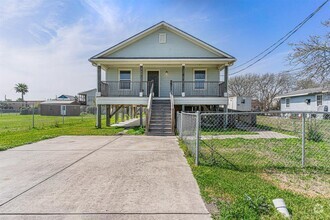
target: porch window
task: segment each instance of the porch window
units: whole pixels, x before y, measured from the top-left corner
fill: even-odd
[[[290,107],[290,98],[286,98],[285,101],[286,107]]]
[[[322,105],[323,103],[322,104],[323,99],[322,101],[323,96],[321,95],[316,95],[317,105],[318,106]]]
[[[194,73],[194,78],[195,82],[194,85],[195,83],[194,89],[205,89],[206,73],[206,71],[204,70],[195,70]]]
[[[119,89],[131,89],[131,71],[129,70],[120,70],[119,76],[120,78]]]

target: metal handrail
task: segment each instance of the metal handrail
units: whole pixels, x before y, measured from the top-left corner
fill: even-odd
[[[154,84],[152,80],[152,85],[151,85],[149,97],[148,102],[147,108],[146,121],[146,132],[148,135],[150,123],[151,117],[152,107],[152,103],[154,95]]]
[[[189,97],[224,97],[225,93],[225,82],[217,81],[171,81],[170,84],[170,89],[174,97],[175,96],[181,96],[184,92],[184,96]]]
[[[101,89],[101,95],[104,97],[140,97],[141,95],[144,97],[148,97],[149,93],[148,88],[150,88],[152,82],[150,81],[101,81],[100,85]]]
[[[175,126],[175,112],[174,101],[174,97],[172,93],[170,91],[170,95],[171,109],[171,124],[172,132],[174,132]]]

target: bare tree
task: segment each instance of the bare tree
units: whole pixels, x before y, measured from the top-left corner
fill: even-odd
[[[229,79],[228,88],[230,96],[250,96],[252,97],[255,93],[255,82],[258,77],[258,75],[254,74],[248,74],[246,75],[236,76]]]
[[[294,82],[293,78],[290,74],[286,73],[281,73],[277,74],[273,73],[268,73],[266,74],[250,74],[239,76],[234,77],[229,80],[228,88],[231,96],[249,96],[253,98],[257,98],[259,105],[259,109],[265,111],[270,110],[275,99],[275,97],[283,93],[290,91]]]
[[[260,75],[256,81],[255,90],[256,88],[255,93],[259,101],[261,106],[260,107],[261,110],[266,111],[271,110],[273,102],[278,95],[288,92],[291,88],[293,83],[292,80],[292,76],[291,76],[287,73],[282,73],[276,74],[272,73],[268,73],[266,74]]]
[[[318,36],[310,36],[308,40],[297,43],[290,44],[293,48],[293,53],[289,54],[288,58],[287,58],[290,64],[296,66],[301,66],[302,70],[298,74],[299,77],[308,78],[314,79],[321,83],[326,79],[330,78],[330,32],[327,32],[324,37]],[[328,28],[330,27],[330,19],[323,23],[324,26]]]

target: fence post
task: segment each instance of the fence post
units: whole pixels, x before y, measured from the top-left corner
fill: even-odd
[[[301,160],[302,164],[303,169],[305,166],[305,120],[306,114],[304,113],[302,113],[302,162]]]
[[[200,122],[200,113],[198,110],[196,113],[196,145],[195,160],[195,165],[198,165],[199,163],[199,138]]]
[[[34,128],[34,108],[35,110],[34,105],[33,103],[32,110],[32,128]]]

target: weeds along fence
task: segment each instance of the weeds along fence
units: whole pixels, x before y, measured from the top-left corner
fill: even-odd
[[[195,158],[195,163],[199,164],[217,165],[225,168],[261,170],[306,168],[314,171],[319,170],[330,172],[330,117],[329,113],[317,112],[280,112],[208,113],[188,113],[182,112],[177,114],[177,130],[180,137],[188,147],[189,151]]]

